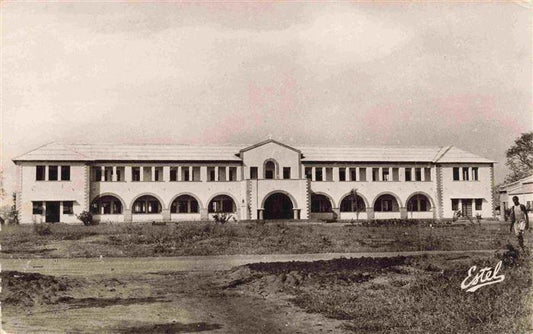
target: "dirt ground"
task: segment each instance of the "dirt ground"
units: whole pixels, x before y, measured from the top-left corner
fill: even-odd
[[[492,255],[451,254],[415,257],[339,259],[309,262],[258,263],[241,266],[226,271],[123,273],[86,276],[53,276],[34,273],[2,272],[2,328],[9,333],[296,333],[410,333],[409,327],[393,322],[411,318],[409,325],[419,329],[417,333],[424,333],[424,329],[442,321],[441,329],[449,333],[474,332],[478,329],[494,329],[491,333],[519,333],[509,324],[518,323],[529,311],[521,299],[531,293],[531,279],[524,268],[517,270],[507,262],[505,272],[510,283],[493,285],[474,295],[463,292],[458,283],[472,264],[492,264],[497,258]],[[407,313],[387,316],[380,313],[394,311],[393,301]],[[440,301],[443,311],[435,312],[435,298]],[[453,327],[456,322],[461,327],[472,322],[472,328]],[[491,308],[490,317],[486,317],[486,308]],[[506,313],[512,306],[504,303],[512,303],[513,313]],[[500,301],[502,296],[507,296],[503,305]],[[526,324],[519,328],[533,329]],[[376,315],[379,319],[371,319],[370,315]],[[476,324],[476,318],[484,320]]]

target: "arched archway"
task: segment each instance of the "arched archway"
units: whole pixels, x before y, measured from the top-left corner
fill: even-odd
[[[183,194],[178,196],[171,202],[170,211],[172,213],[199,213],[200,206],[198,200],[194,197],[188,194]]]
[[[388,193],[384,193],[384,194],[378,196],[374,202],[374,211],[377,212],[399,212],[400,210],[400,203],[396,196],[392,194]]]
[[[340,203],[340,211],[343,212],[365,212],[366,210],[366,202],[362,196],[358,194],[355,197],[353,193],[351,193],[343,197],[343,198]]]
[[[427,212],[431,211],[433,205],[432,202],[431,198],[427,195],[423,193],[415,193],[410,196],[407,201],[407,211],[410,212]]]
[[[220,194],[222,195],[217,195],[212,198],[209,202],[208,207],[208,213],[233,213],[237,212],[236,204],[232,197],[224,194]]]
[[[264,212],[264,219],[293,219],[293,203],[290,197],[283,193],[279,192],[275,192],[266,197],[263,204]]]
[[[323,194],[317,193],[312,193],[311,196],[311,212],[314,213],[323,213],[332,212],[332,208],[333,206],[332,200],[327,196]]]
[[[132,207],[132,214],[156,214],[161,213],[162,209],[162,203],[159,199],[154,196],[150,195],[144,195],[139,197],[133,202]]]
[[[118,214],[122,214],[124,206],[122,199],[114,194],[106,194],[95,197],[91,203],[90,209],[91,213],[97,215]]]
[[[263,169],[264,173],[263,174],[264,179],[277,179],[278,177],[278,173],[279,167],[277,161],[273,159],[268,159],[264,162]]]

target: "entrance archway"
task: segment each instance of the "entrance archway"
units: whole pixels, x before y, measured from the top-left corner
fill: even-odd
[[[264,219],[293,219],[293,205],[291,199],[286,195],[282,193],[274,193],[267,198],[264,203]]]

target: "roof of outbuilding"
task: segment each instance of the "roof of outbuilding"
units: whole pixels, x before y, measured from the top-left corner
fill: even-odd
[[[23,161],[181,161],[240,161],[239,152],[256,147],[259,145],[227,146],[202,146],[167,144],[71,144],[49,143],[13,159],[14,162]],[[278,144],[301,152],[303,156],[302,161],[307,162],[343,161],[350,162],[428,162],[451,163],[492,163],[492,161],[454,147],[316,147],[303,147],[293,148],[275,141],[271,141]]]

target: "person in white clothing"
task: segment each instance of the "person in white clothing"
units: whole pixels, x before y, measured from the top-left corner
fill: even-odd
[[[525,206],[519,203],[519,199],[517,196],[513,196],[512,200],[513,200],[514,204],[511,208],[510,216],[511,222],[510,230],[514,232],[518,240],[520,247],[525,251],[524,240],[524,232],[529,230],[529,220],[527,210]]]

